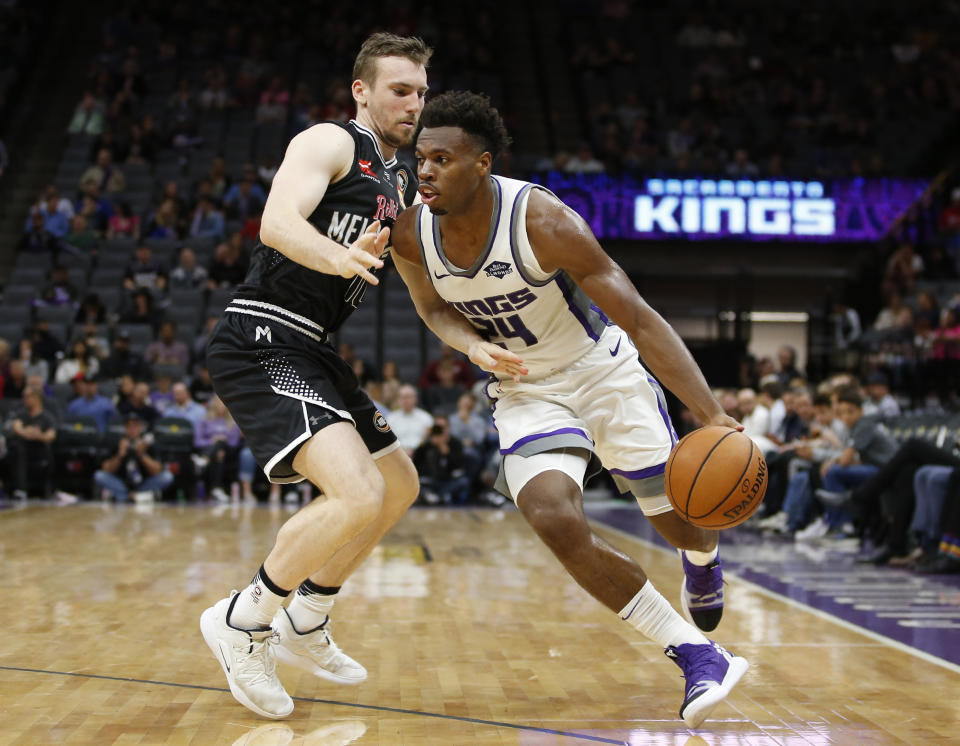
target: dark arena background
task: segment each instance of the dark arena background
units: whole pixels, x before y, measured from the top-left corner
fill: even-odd
[[[630,744],[788,745],[953,743],[960,718],[960,289],[960,4],[954,0],[818,0],[781,4],[756,0],[404,2],[3,0],[0,7],[0,551],[4,578],[0,620],[0,744]],[[421,37],[434,48],[427,97],[463,88],[488,94],[514,141],[493,172],[543,185],[580,214],[643,296],[682,336],[728,414],[740,420],[771,468],[767,496],[755,517],[720,536],[727,581],[721,640],[752,663],[734,693],[694,732],[677,716],[682,682],[658,646],[617,621],[572,581],[507,500],[493,489],[499,455],[481,371],[428,332],[391,262],[332,341],[390,422],[418,407],[457,444],[458,463],[431,458],[430,441],[409,443],[422,480],[419,500],[344,586],[337,604],[337,642],[370,671],[363,685],[342,688],[281,665],[279,672],[297,707],[286,721],[264,721],[234,702],[198,631],[199,614],[224,588],[243,587],[287,517],[316,496],[310,486],[270,485],[215,395],[205,363],[206,339],[245,273],[271,182],[291,137],[322,121],[352,119],[351,68],[362,40],[377,29]],[[681,564],[628,496],[603,472],[588,483],[583,507],[598,534],[640,561],[671,604],[679,599]],[[165,478],[120,495],[101,474],[131,426],[144,429]],[[863,468],[835,466],[852,434],[839,412],[851,395],[875,434],[896,441],[896,452],[881,459],[853,437]],[[679,436],[702,425],[671,395],[668,408]],[[397,157],[417,169],[408,147]]]

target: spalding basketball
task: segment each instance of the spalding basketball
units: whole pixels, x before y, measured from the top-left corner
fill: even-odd
[[[699,527],[713,529],[727,528],[740,524],[753,514],[763,499],[767,485],[767,465],[763,455],[750,438],[741,432],[724,426],[708,426],[699,429],[682,438],[672,452],[667,462],[665,472],[666,492],[674,508],[684,520]]]

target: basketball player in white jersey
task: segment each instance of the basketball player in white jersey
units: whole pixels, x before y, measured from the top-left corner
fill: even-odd
[[[510,142],[501,119],[486,97],[455,91],[438,97],[424,107],[416,147],[422,204],[407,210],[398,219],[392,235],[394,258],[424,321],[448,344],[469,354],[481,339],[497,343],[521,358],[525,370],[517,375],[496,374],[488,385],[503,456],[501,483],[535,531],[582,587],[646,636],[660,643],[684,672],[686,687],[680,714],[687,724],[696,728],[734,686],[749,664],[706,638],[697,627],[683,619],[657,591],[638,564],[592,533],[582,510],[582,487],[592,457],[598,458],[624,490],[630,490],[657,530],[681,551],[687,577],[682,594],[687,614],[707,630],[715,628],[722,605],[722,584],[717,557],[717,534],[688,525],[673,511],[664,493],[664,466],[676,438],[658,384],[638,361],[638,351],[648,366],[703,423],[742,429],[714,399],[696,363],[674,330],[644,302],[621,269],[604,252],[582,219],[546,190],[527,183],[491,175],[491,162]],[[695,603],[708,595],[706,612]],[[462,315],[451,324],[450,308]]]

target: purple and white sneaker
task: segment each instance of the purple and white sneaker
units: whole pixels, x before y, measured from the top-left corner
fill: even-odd
[[[685,617],[701,631],[708,632],[715,630],[722,617],[724,601],[722,562],[719,557],[705,566],[698,566],[688,560],[685,552],[680,552],[685,576],[681,586],[681,607]]]
[[[712,640],[705,644],[684,644],[666,647],[664,653],[682,669],[685,680],[685,694],[679,715],[690,728],[698,728],[717,705],[726,698],[749,666],[748,660],[730,653]]]

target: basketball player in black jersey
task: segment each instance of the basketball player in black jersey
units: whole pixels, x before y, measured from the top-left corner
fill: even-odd
[[[340,651],[329,635],[328,618],[338,588],[416,498],[419,488],[417,473],[383,417],[360,387],[356,376],[327,341],[362,300],[367,283],[375,284],[393,220],[417,195],[416,178],[396,157],[396,150],[412,140],[427,89],[426,68],[431,52],[420,40],[378,32],[365,41],[355,62],[352,89],[358,112],[355,122],[319,124],[293,138],[275,177],[263,213],[260,237],[245,281],[238,289],[208,343],[207,361],[215,389],[230,410],[258,462],[272,483],[312,481],[323,493],[282,525],[274,546],[248,587],[208,608],[200,618],[203,637],[222,666],[235,699],[261,716],[278,719],[291,713],[294,704],[275,674],[276,658],[334,682],[356,684],[366,679],[366,669]],[[508,374],[518,371],[518,357],[486,342],[472,351],[475,363]],[[295,588],[297,592],[287,610],[280,604]]]

